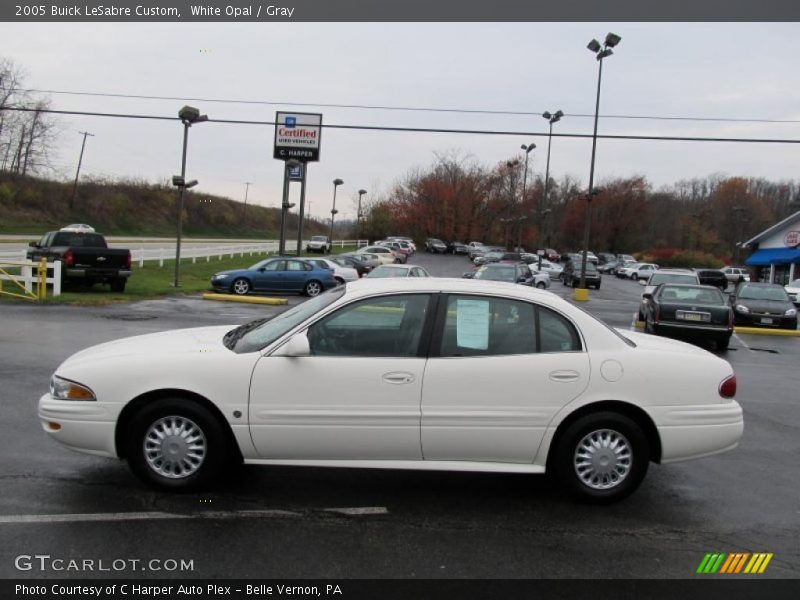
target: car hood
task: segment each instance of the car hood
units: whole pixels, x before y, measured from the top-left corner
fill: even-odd
[[[790,301],[765,300],[757,299],[739,299],[736,300],[735,304],[740,304],[745,306],[753,312],[764,313],[769,313],[778,315],[782,315],[787,310],[794,307]]]
[[[178,354],[219,351],[229,352],[222,342],[224,334],[237,326],[228,325],[175,330],[130,337],[90,347],[74,354],[61,364],[59,370],[65,367],[73,367],[89,362],[96,362],[128,356],[140,355],[161,356],[174,356]]]

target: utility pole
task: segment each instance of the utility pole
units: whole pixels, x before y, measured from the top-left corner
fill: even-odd
[[[72,196],[71,197],[69,205],[70,210],[73,210],[77,194],[77,190],[78,180],[84,152],[86,141],[87,136],[93,136],[95,135],[88,132],[78,132],[83,135],[83,138],[80,155],[75,177]]]
[[[245,182],[246,188],[246,190],[244,202],[244,211],[243,220],[246,220],[246,215],[247,203],[249,188],[251,184],[252,186],[251,182]]]

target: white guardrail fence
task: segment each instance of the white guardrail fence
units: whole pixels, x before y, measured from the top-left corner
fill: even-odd
[[[34,293],[33,288],[39,281],[38,269],[39,263],[27,261],[25,249],[8,252],[0,252],[0,290],[3,294],[22,297],[29,299],[43,299],[42,292],[38,290]],[[198,259],[205,259],[208,263],[213,257],[221,260],[226,256],[232,258],[239,256],[277,253],[279,246],[279,240],[268,240],[264,242],[245,244],[220,244],[205,246],[181,246],[181,260],[196,263]],[[132,257],[132,263],[142,268],[145,262],[158,262],[159,267],[163,267],[164,261],[174,259],[175,246],[155,247],[140,245],[139,249],[132,244],[128,244]],[[54,275],[45,279],[46,284],[52,285],[52,296],[61,295],[61,262],[47,263],[47,271]],[[347,246],[354,246],[358,248],[368,245],[368,240],[333,240],[333,248],[343,248]],[[297,245],[292,240],[287,240],[286,249],[291,252]],[[303,249],[308,244],[307,239],[303,244]],[[3,281],[11,282],[4,286]]]

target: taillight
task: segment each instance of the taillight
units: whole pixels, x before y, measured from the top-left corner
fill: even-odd
[[[128,251],[126,259],[126,268],[130,269],[132,264],[132,256],[130,251]]]
[[[65,266],[70,267],[74,266],[74,255],[72,250],[70,249],[69,251],[68,249],[64,255],[64,258]]]
[[[737,381],[735,375],[731,375],[722,381],[719,387],[719,394],[724,398],[732,398],[735,396],[737,388]]]

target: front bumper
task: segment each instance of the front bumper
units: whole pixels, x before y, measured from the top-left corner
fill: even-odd
[[[757,327],[787,329],[793,330],[797,328],[797,315],[790,317],[779,315],[755,313],[743,314],[735,311],[735,324],[744,326]],[[764,321],[770,319],[771,323]]]
[[[648,411],[657,427],[661,441],[662,452],[661,459],[662,464],[699,458],[731,450],[737,446],[744,430],[743,412],[741,406],[735,401],[729,401],[716,404],[655,407],[648,407]]]
[[[73,450],[94,455],[112,457],[117,457],[115,439],[115,424],[118,416],[116,407],[95,401],[67,401],[54,399],[48,392],[39,399],[38,415],[44,430],[51,438]]]

